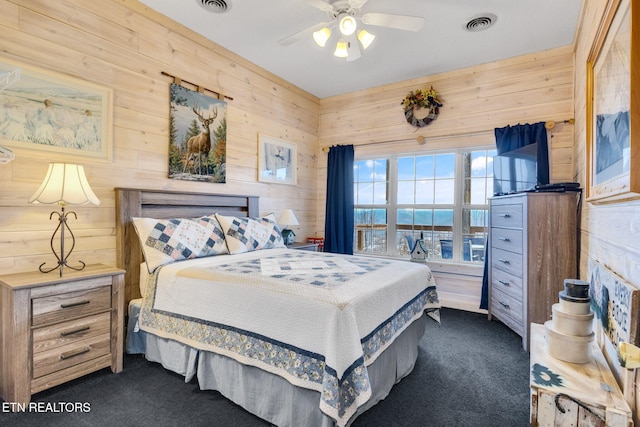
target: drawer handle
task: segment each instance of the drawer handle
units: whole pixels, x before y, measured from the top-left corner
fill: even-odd
[[[505,286],[510,286],[510,283],[506,281],[500,280],[498,280],[499,283]]]
[[[499,240],[506,242],[509,242],[510,240],[509,238],[505,237],[499,237]]]
[[[61,308],[69,308],[87,304],[91,303],[90,302],[90,300],[84,300],[76,302],[73,303],[61,304]]]
[[[78,333],[90,330],[90,326],[84,326],[73,330],[62,332],[59,334],[63,337],[64,337]]]
[[[509,214],[498,214],[498,216],[505,218],[509,218],[512,216]]]
[[[499,261],[505,264],[510,264],[510,261],[505,259],[499,259]]]
[[[82,349],[61,354],[60,357],[61,360],[65,360],[68,359],[87,353],[91,350],[91,347],[87,346]]]
[[[508,304],[504,302],[501,301],[499,302],[504,308],[509,309],[510,309],[510,308],[509,304]]]

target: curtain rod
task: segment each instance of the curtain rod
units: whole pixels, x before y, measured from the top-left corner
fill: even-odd
[[[415,139],[418,144],[421,145],[425,143],[426,139],[435,140],[446,138],[470,136],[474,136],[487,134],[495,132],[492,130],[486,130],[484,131],[480,131],[443,135],[439,135],[427,138],[421,135],[417,136]],[[397,140],[371,142],[355,145],[354,148],[373,145],[381,145],[394,143],[407,142],[412,141],[409,139],[401,139]],[[550,120],[545,122],[545,128],[549,130],[553,129],[556,125],[557,122]],[[575,124],[575,118],[571,118],[562,121],[561,123],[568,124]],[[328,152],[331,146],[321,146],[323,152]]]
[[[172,78],[174,83],[178,85],[182,85],[182,81],[197,88],[197,92],[204,93],[205,90],[212,93],[216,95],[219,100],[222,99],[233,100],[233,98],[225,95],[213,90],[208,89],[204,87],[188,81],[172,75],[161,70],[161,74]]]

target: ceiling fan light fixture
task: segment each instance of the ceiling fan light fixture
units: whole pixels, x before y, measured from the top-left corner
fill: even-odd
[[[367,49],[375,39],[375,35],[372,34],[363,29],[358,34],[358,40],[361,42],[363,49]]]
[[[313,38],[316,44],[321,47],[324,47],[326,44],[331,35],[331,31],[329,28],[325,27],[313,33]]]
[[[341,34],[345,36],[349,36],[355,32],[357,27],[356,21],[354,17],[345,13],[341,13],[339,17],[339,27]]]
[[[348,55],[348,43],[345,39],[341,38],[336,44],[336,48],[333,54],[337,57],[342,58],[346,58]]]

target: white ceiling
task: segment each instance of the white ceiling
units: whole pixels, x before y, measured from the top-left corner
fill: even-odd
[[[373,26],[363,26],[377,37],[374,42],[359,60],[348,62],[332,55],[337,39],[336,30],[325,48],[318,47],[310,36],[288,46],[279,45],[278,40],[318,23],[330,21],[327,14],[301,0],[225,0],[230,7],[225,13],[216,13],[205,10],[201,5],[201,0],[139,0],[143,3],[248,60],[320,98],[341,94],[485,63],[566,45],[573,43],[581,7],[581,0],[369,0],[362,9],[362,13],[377,12],[425,17],[425,24],[420,32],[412,32]],[[470,19],[488,13],[496,15],[497,19],[493,26],[481,32],[470,32],[464,28]]]

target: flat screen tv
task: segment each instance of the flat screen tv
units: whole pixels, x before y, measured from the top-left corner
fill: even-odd
[[[542,177],[538,170],[539,161],[538,156],[538,143],[533,143],[515,150],[508,151],[494,157],[493,160],[493,172],[494,196],[510,194],[535,190],[538,184],[542,185],[549,183],[548,177]]]

